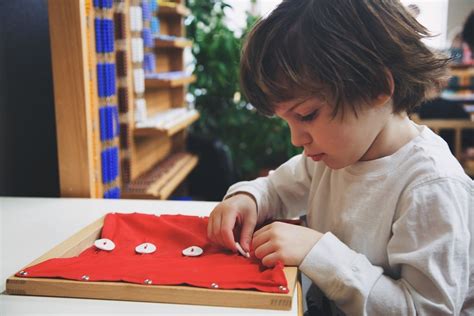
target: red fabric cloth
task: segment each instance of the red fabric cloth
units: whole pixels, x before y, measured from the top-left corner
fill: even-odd
[[[86,275],[89,281],[121,281],[142,284],[148,279],[155,285],[174,285],[185,284],[199,287],[214,288],[216,283],[220,289],[254,289],[266,292],[287,293],[287,281],[281,264],[269,269],[263,266],[258,259],[253,256],[249,258],[225,250],[207,240],[207,217],[176,215],[164,215],[160,216],[136,213],[130,214],[111,213],[106,215],[101,237],[111,239],[115,244],[115,249],[109,252],[91,246],[76,257],[51,259],[25,269],[26,275],[18,273],[17,277],[49,277],[83,281]],[[157,248],[156,252],[149,254],[137,254],[134,247],[146,242],[153,243]],[[205,252],[199,257],[187,257],[182,255],[182,250],[191,246],[198,246]]]

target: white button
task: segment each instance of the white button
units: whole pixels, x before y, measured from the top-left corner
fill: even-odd
[[[145,243],[138,245],[135,249],[135,251],[138,253],[144,254],[148,254],[152,253],[156,251],[156,247],[154,244],[150,243]]]
[[[241,246],[237,241],[235,244],[238,251],[241,255],[245,257],[250,258],[250,256],[249,252],[245,252]]]
[[[115,247],[115,246],[114,242],[109,239],[105,238],[101,239],[99,239],[94,242],[95,247],[102,250],[109,251],[113,250]]]
[[[357,272],[360,270],[356,267],[354,265],[352,268],[352,271]]]
[[[203,253],[203,249],[202,249],[199,247],[195,246],[191,246],[183,250],[182,253],[184,256],[188,256],[192,257],[199,256]]]

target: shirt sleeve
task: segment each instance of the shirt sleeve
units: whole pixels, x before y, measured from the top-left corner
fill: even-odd
[[[341,309],[349,315],[458,315],[469,290],[470,252],[469,212],[473,207],[473,186],[454,179],[439,179],[410,188],[401,196],[392,227],[393,234],[387,246],[387,254],[392,276],[385,274],[382,268],[371,264],[367,258],[351,249],[330,232],[326,233],[307,255],[299,268]]]
[[[289,160],[278,168],[270,173],[267,177],[261,177],[251,181],[238,182],[230,187],[225,197],[226,198],[239,192],[246,192],[250,194],[254,197],[257,204],[258,214],[258,223],[263,223],[265,220],[278,217],[296,217],[305,214],[307,206],[309,191],[311,183],[311,170],[312,166],[308,164],[308,159],[302,155],[297,155]]]

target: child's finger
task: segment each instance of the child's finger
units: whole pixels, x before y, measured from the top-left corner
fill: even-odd
[[[277,252],[273,252],[262,258],[262,264],[265,266],[270,268],[275,266],[276,265],[278,261],[282,261],[280,257]]]
[[[254,233],[253,234],[252,242],[254,249],[260,245],[262,243],[268,240],[271,237],[267,237],[269,236],[269,225],[265,226],[264,226],[258,230]]]
[[[214,217],[212,225],[212,233],[213,239],[217,244],[222,245],[223,245],[220,232],[221,228],[221,224],[222,216],[221,214],[215,214],[218,216],[214,216]]]
[[[270,241],[270,234],[266,233],[262,233],[257,236],[254,234],[252,241],[252,245],[254,250],[257,251],[258,248],[267,243]]]
[[[254,253],[257,258],[262,259],[274,252],[277,251],[271,242],[266,242],[256,247],[255,248]]]
[[[243,222],[243,223],[240,235],[240,244],[245,251],[248,252],[250,251],[250,244],[256,224],[254,221],[248,219]]]
[[[223,245],[229,249],[235,252],[237,250],[235,244],[235,240],[233,232],[234,227],[236,223],[236,217],[234,216],[224,216],[221,221],[220,234]]]
[[[211,216],[209,216],[207,228],[207,235],[209,240],[214,241],[213,230],[213,217],[211,213]]]
[[[266,232],[271,228],[271,224],[269,225],[264,226],[258,230],[254,232],[253,237],[254,239],[260,235],[265,233]]]

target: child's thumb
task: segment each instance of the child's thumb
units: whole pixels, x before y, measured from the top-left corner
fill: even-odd
[[[249,252],[250,250],[250,243],[252,239],[253,233],[255,228],[255,224],[250,221],[245,221],[243,224],[241,231],[240,240],[240,244],[244,250],[244,251]]]

